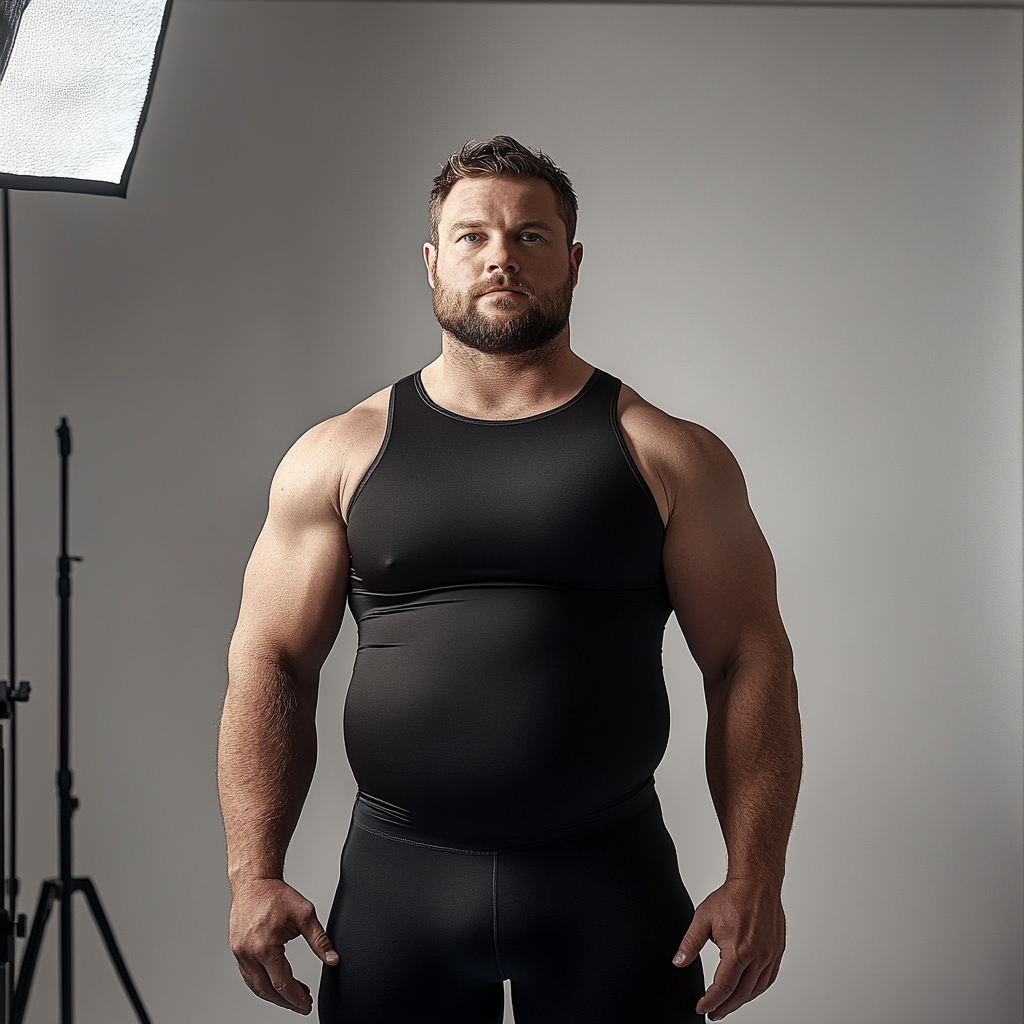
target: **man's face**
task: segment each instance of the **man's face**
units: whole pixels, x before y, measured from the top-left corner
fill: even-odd
[[[517,354],[537,349],[551,341],[566,327],[582,254],[582,245],[567,246],[565,224],[558,215],[554,190],[541,178],[488,177],[463,179],[455,184],[442,206],[437,248],[427,243],[424,250],[436,317],[446,333],[469,347],[494,354]]]

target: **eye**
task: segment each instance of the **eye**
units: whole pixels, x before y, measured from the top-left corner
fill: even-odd
[[[478,234],[474,232],[469,232],[458,239],[459,241],[463,241],[474,242],[480,238]]]
[[[524,232],[521,236],[522,239],[527,242],[530,242],[542,240],[542,236],[534,232]]]

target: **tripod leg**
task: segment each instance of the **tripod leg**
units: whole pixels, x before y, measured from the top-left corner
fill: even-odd
[[[11,1017],[12,1024],[22,1024],[23,1019],[46,924],[60,889],[59,880],[52,880],[43,881],[28,941],[18,977]]]
[[[102,906],[95,888],[90,877],[74,878],[74,889],[82,891],[85,895],[98,928],[102,936],[109,955],[140,1024],[152,1024],[134,985]]]
[[[60,1024],[74,1024],[74,1002],[73,931],[72,898],[74,886],[64,884],[68,880],[68,874],[62,871],[59,939],[60,949],[59,965],[60,979],[59,989],[60,995]]]

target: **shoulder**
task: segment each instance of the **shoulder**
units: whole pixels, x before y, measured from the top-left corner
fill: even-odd
[[[740,497],[746,503],[746,494],[741,471],[729,448],[710,430],[699,424],[669,415],[648,402],[629,386],[622,384],[618,407],[619,422],[630,451],[656,498],[666,523],[683,508],[692,509],[696,498],[713,505],[720,499],[728,501]]]
[[[360,479],[373,460],[383,441],[386,433],[391,386],[365,399],[348,411],[324,421],[306,431],[291,447],[282,460],[275,474],[271,492],[271,504],[298,505],[329,503],[339,518]]]

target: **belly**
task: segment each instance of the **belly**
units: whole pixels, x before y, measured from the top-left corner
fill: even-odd
[[[669,607],[661,590],[583,591],[550,587],[497,585],[446,589],[399,597],[352,593],[351,602],[359,627],[359,648],[345,710],[345,733],[348,756],[361,791],[414,831],[460,842],[506,844],[584,828],[648,781],[663,755],[668,734],[668,708],[661,663],[662,638]]]

